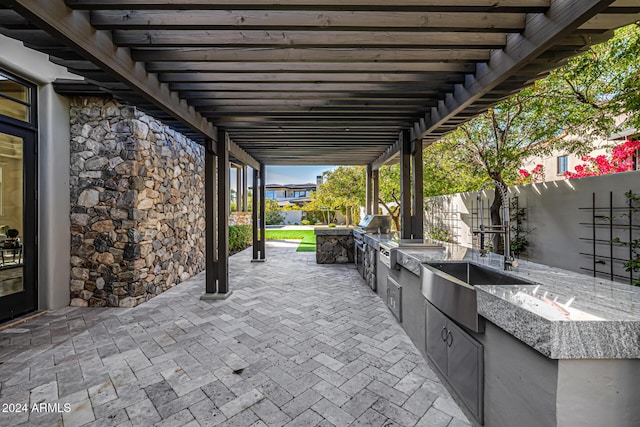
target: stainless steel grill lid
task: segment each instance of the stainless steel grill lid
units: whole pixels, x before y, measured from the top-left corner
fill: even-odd
[[[381,233],[385,234],[389,232],[391,228],[391,216],[387,215],[365,215],[357,226],[368,233]]]

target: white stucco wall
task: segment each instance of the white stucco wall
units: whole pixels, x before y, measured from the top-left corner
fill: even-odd
[[[24,47],[22,43],[0,35],[0,68],[38,85],[38,193],[39,197],[38,234],[38,289],[39,309],[43,310],[60,308],[69,304],[70,237],[69,206],[69,106],[66,98],[56,94],[51,83],[58,78],[70,79],[79,77],[67,72],[64,68],[49,62],[47,55]]]
[[[569,180],[547,182],[509,188],[509,197],[518,196],[519,206],[526,208],[527,219],[523,227],[532,231],[527,237],[530,244],[527,253],[522,258],[539,263],[587,274],[592,274],[580,267],[592,268],[593,258],[580,253],[593,254],[593,242],[588,240],[593,237],[591,224],[593,215],[590,208],[595,193],[596,207],[608,207],[611,192],[614,206],[626,206],[627,200],[624,193],[630,190],[640,195],[640,171],[607,175]],[[477,208],[477,191],[441,197],[448,211],[455,211],[459,221],[453,223],[459,231],[458,243],[472,248],[471,221],[472,212]],[[608,272],[611,266],[606,258],[609,254],[609,223],[604,219],[600,219],[595,238],[602,241],[597,245],[598,258],[606,263],[597,265],[598,269]],[[493,189],[484,190],[485,217],[488,217],[487,200],[493,200]],[[628,248],[614,248],[614,257],[628,259]],[[626,211],[613,211],[616,222],[627,223]],[[614,238],[617,234],[623,240],[628,241],[628,230],[623,228],[614,231]],[[620,262],[614,262],[614,271],[618,274],[626,274]],[[640,223],[640,211],[632,215],[635,223]],[[608,210],[598,210],[595,214],[609,216]],[[639,238],[637,229],[633,238]],[[429,205],[428,199],[425,205]]]

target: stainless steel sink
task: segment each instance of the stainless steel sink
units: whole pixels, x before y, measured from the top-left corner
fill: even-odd
[[[477,304],[475,286],[480,285],[531,285],[532,283],[500,272],[493,269],[466,262],[450,262],[448,263],[425,263],[421,265],[422,292],[429,301],[441,311],[458,323],[476,332],[484,331],[477,312]]]
[[[448,263],[429,263],[427,264],[435,269],[452,276],[472,286],[481,285],[503,285],[530,284],[530,282],[520,279],[514,277],[489,268],[477,265],[467,262],[450,262]]]

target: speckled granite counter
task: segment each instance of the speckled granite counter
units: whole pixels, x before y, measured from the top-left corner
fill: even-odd
[[[507,274],[530,281],[533,285],[476,286],[478,314],[544,355],[553,359],[640,359],[640,288],[533,263],[521,262],[520,266]],[[442,250],[407,248],[398,250],[398,263],[416,275],[420,275],[420,264],[426,262],[468,261],[500,270],[502,265],[502,256],[480,257],[477,251],[457,245],[447,244]],[[372,245],[389,240],[389,235],[367,235]]]

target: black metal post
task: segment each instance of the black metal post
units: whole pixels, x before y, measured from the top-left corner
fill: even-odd
[[[401,193],[400,198],[400,208],[401,224],[400,237],[403,239],[412,239],[412,225],[411,206],[412,202],[411,197],[411,144],[409,130],[403,130],[400,134],[401,142],[400,149],[400,189]]]
[[[260,259],[263,260],[265,259],[266,235],[266,169],[263,163],[260,166]]]
[[[205,267],[206,271],[205,286],[205,290],[206,294],[214,294],[217,290],[217,271],[215,259],[216,259],[216,227],[215,204],[216,182],[216,157],[213,150],[213,141],[207,139],[205,147],[205,221],[206,225],[205,232]]]
[[[413,238],[422,239],[424,234],[424,221],[423,214],[424,210],[423,179],[423,156],[422,141],[417,139],[414,143],[412,158],[412,230]]]

